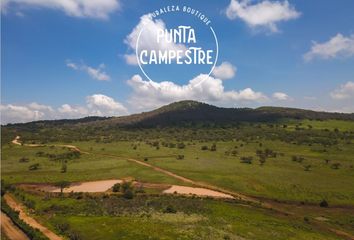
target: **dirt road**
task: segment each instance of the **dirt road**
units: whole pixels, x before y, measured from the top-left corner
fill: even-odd
[[[25,222],[32,227],[37,229],[40,231],[51,240],[63,240],[63,238],[59,236],[44,226],[39,223],[33,218],[28,215],[25,211],[25,207],[21,204],[16,201],[11,195],[7,194],[5,194],[3,198],[10,207],[14,210],[19,212],[19,218]]]
[[[43,147],[48,146],[63,147],[67,148],[73,151],[76,151],[81,153],[88,154],[89,152],[82,151],[77,147],[73,145],[59,144],[53,144],[49,145],[43,144],[23,144],[18,140],[20,140],[20,136],[16,136],[14,140],[12,140],[12,143],[16,145],[32,147]]]
[[[19,229],[5,213],[1,212],[1,228],[2,234],[6,234],[4,235],[11,240],[30,240],[21,229]]]

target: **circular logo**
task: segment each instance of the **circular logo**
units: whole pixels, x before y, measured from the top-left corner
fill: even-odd
[[[204,78],[200,83],[206,79],[212,72],[217,62],[219,49],[218,40],[209,18],[199,10],[186,6],[180,6],[168,6],[159,9],[142,17],[137,31],[135,51],[136,55],[136,60],[142,72],[148,80],[158,82],[176,79],[180,81],[192,79],[198,75],[203,74]]]

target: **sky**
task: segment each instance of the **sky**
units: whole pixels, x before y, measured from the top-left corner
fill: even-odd
[[[88,116],[118,116],[151,110],[169,103],[182,100],[196,100],[224,107],[283,106],[335,112],[354,112],[354,1],[350,0],[287,0],[191,0],[185,1],[139,0],[2,0],[1,7],[1,124],[48,119],[78,118]],[[189,23],[197,28],[197,42],[207,48],[216,47],[210,31],[197,18],[177,13],[170,13],[150,19],[147,14],[165,6],[188,6],[201,12],[210,19],[219,43],[218,61],[212,73],[208,76],[209,68],[198,66],[156,66],[149,69],[150,81],[143,73],[137,64],[135,55],[136,35],[144,25],[150,32],[161,26],[167,29]],[[153,44],[148,35],[142,37],[140,46],[155,49],[183,49],[186,45],[171,44],[165,45]]]

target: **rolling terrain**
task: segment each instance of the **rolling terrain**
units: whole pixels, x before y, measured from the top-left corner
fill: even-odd
[[[264,107],[253,109],[221,108],[193,101],[183,101],[168,105],[153,111],[129,116],[104,118],[95,117],[73,120],[40,121],[22,124],[10,124],[2,127],[2,177],[7,194],[23,204],[30,211],[33,218],[55,234],[71,239],[145,239],[149,236],[156,239],[352,239],[354,232],[354,190],[352,186],[354,179],[354,114],[329,113],[287,108]],[[41,186],[53,186],[63,182],[71,183],[109,179],[120,179],[122,183],[118,191],[113,188],[103,193],[49,193],[41,190],[25,187],[29,184]],[[165,190],[174,185],[208,189],[231,195],[235,199],[222,199],[195,195],[187,196],[178,193],[164,194]]]

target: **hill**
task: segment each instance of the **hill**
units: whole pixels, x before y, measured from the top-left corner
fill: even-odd
[[[282,119],[296,119],[327,120],[331,119],[340,120],[354,120],[354,113],[349,114],[341,113],[320,112],[309,110],[279,107],[260,107],[255,109],[247,108],[223,108],[195,101],[186,100],[169,104],[155,110],[127,116],[117,117],[89,117],[71,120],[56,120],[38,121],[21,124],[9,124],[6,126],[22,129],[30,129],[48,127],[73,126],[77,125],[96,126],[140,127],[173,126],[188,126],[200,123],[210,123],[218,125],[231,124],[239,122],[276,122]]]

